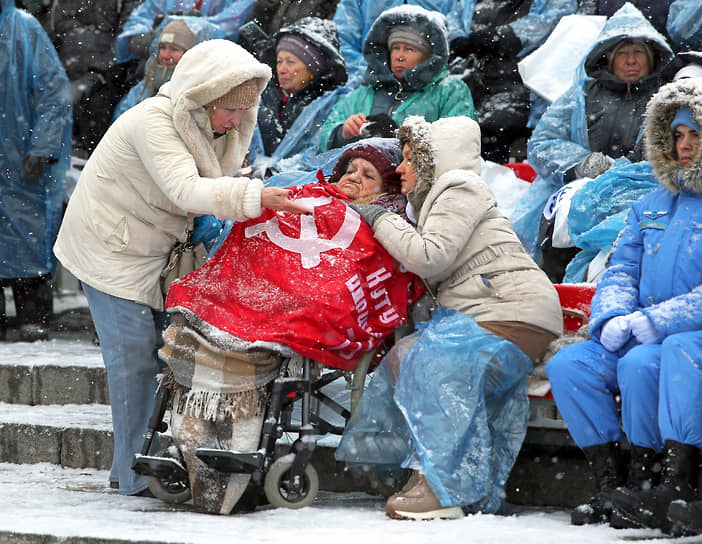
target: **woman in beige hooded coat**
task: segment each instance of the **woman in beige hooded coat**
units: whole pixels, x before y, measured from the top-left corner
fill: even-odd
[[[263,181],[236,176],[246,154],[256,121],[259,97],[271,76],[271,70],[239,46],[227,40],[210,40],[197,45],[183,55],[169,83],[163,85],[157,95],[144,101],[124,113],[109,129],[87,162],[67,209],[53,252],[65,267],[82,282],[99,338],[110,390],[115,447],[110,483],[126,495],[148,493],[146,479],[131,470],[132,457],[141,447],[148,419],[154,409],[155,377],[161,367],[155,355],[165,320],[159,276],[176,241],[185,241],[188,215],[212,214],[223,219],[243,220],[260,216],[263,207],[299,213],[307,210],[288,198],[290,192],[277,188],[263,188]]]
[[[462,517],[464,508],[492,513],[500,511],[506,480],[523,440],[527,424],[526,377],[532,363],[542,358],[549,343],[562,333],[562,314],[557,291],[521,245],[508,220],[500,213],[493,194],[480,177],[480,130],[477,123],[468,117],[449,117],[428,124],[421,116],[409,116],[398,131],[404,158],[397,170],[409,202],[407,212],[413,224],[377,206],[351,204],[373,228],[377,240],[410,271],[422,277],[436,305],[471,317],[467,326],[460,328],[466,347],[459,356],[449,356],[443,365],[435,333],[416,332],[398,341],[383,362],[395,393],[390,393],[412,433],[414,449],[402,465],[414,471],[406,487],[387,501],[386,512],[392,518]],[[387,448],[388,431],[381,419],[365,392],[359,410],[348,424],[336,456],[352,463],[392,464],[385,459],[371,459],[377,452]],[[423,408],[410,409],[398,394],[399,382],[407,383],[405,371],[412,347],[421,344],[428,347],[429,359],[440,377],[437,389],[432,389],[429,378],[419,379],[421,391],[413,390],[413,398],[425,398]],[[463,364],[470,369],[486,363],[488,352],[467,348],[471,333],[475,339],[486,336],[491,345],[501,341],[480,380],[467,387],[453,382],[449,372]],[[465,420],[476,419],[481,406],[487,406],[487,422],[478,423],[482,434],[470,429],[458,440],[457,422],[448,415],[455,409]],[[447,429],[440,444],[429,446],[414,420],[417,414],[436,423],[435,428]],[[438,459],[443,458],[451,462],[457,458],[457,469],[453,473]],[[513,413],[501,429],[499,411]],[[383,445],[375,449],[365,445],[374,440],[374,432]],[[430,416],[432,406],[448,406],[436,416]],[[363,403],[368,402],[368,419],[362,420]],[[511,404],[516,408],[504,408],[519,396],[524,402]],[[470,405],[467,399],[474,399],[479,389],[477,406]],[[498,446],[507,434],[509,447]],[[454,399],[448,390],[460,391]]]

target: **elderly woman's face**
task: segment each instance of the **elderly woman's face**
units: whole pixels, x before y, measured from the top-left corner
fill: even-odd
[[[679,165],[683,168],[691,165],[697,157],[700,149],[700,137],[699,132],[683,124],[679,124],[674,131],[675,149]]]
[[[354,200],[376,194],[382,192],[382,178],[376,167],[372,163],[365,159],[357,156],[348,162],[346,171],[337,183],[337,186],[349,199]]]
[[[416,176],[415,165],[412,159],[413,155],[411,150],[408,144],[404,144],[402,152],[403,159],[396,169],[396,172],[401,176],[401,194],[406,195],[415,187],[416,181]]]
[[[398,42],[393,45],[390,51],[390,66],[392,74],[398,79],[402,79],[404,71],[414,67],[425,61],[428,57],[425,53],[413,46],[402,42]]]
[[[226,108],[208,107],[206,111],[210,120],[211,125],[213,132],[220,134],[224,134],[233,128],[238,127],[241,122],[245,109],[232,109]]]
[[[289,94],[293,94],[302,90],[314,77],[312,73],[303,61],[298,57],[292,53],[281,49],[277,55],[277,60],[276,69],[280,88]]]
[[[617,78],[626,83],[632,83],[637,81],[650,73],[649,59],[644,45],[636,43],[622,45],[616,52],[612,61],[612,72]]]

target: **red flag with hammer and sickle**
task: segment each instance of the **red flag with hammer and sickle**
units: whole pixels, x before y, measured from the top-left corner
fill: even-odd
[[[235,224],[219,251],[201,268],[177,281],[171,286],[166,303],[167,308],[183,308],[192,312],[215,328],[245,340],[275,342],[287,345],[299,354],[328,365],[346,370],[353,369],[362,355],[378,346],[395,328],[407,322],[407,306],[420,296],[424,288],[420,279],[405,270],[375,239],[369,225],[345,203],[346,197],[330,184],[306,184],[292,188],[295,198],[314,210],[311,216],[265,210],[260,217]]]

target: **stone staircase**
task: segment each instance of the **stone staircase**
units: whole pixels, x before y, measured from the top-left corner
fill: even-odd
[[[76,308],[57,315],[52,325],[52,340],[31,345],[0,342],[0,463],[50,463],[69,468],[84,468],[109,469],[113,450],[108,388],[99,348],[93,343],[94,333],[87,308]],[[592,489],[581,453],[574,445],[561,420],[557,419],[554,403],[546,398],[532,401],[531,423],[524,446],[508,484],[508,501],[517,504],[555,506],[572,506],[588,496]],[[320,487],[327,491],[355,491],[367,489],[367,482],[333,459],[333,446],[323,441],[317,449],[313,461],[320,475]]]
[[[0,462],[15,463],[51,463],[73,468],[92,467],[102,469],[109,469],[113,450],[109,396],[105,372],[99,349],[93,342],[93,328],[87,308],[71,309],[56,316],[51,325],[51,341],[30,344],[0,343]]]

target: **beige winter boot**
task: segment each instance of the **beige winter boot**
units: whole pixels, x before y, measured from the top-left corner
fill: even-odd
[[[396,519],[455,519],[462,518],[464,514],[460,506],[454,506],[442,507],[429,485],[423,473],[417,471],[407,484],[414,482],[413,486],[406,485],[404,490],[390,497],[386,504],[386,516]]]

